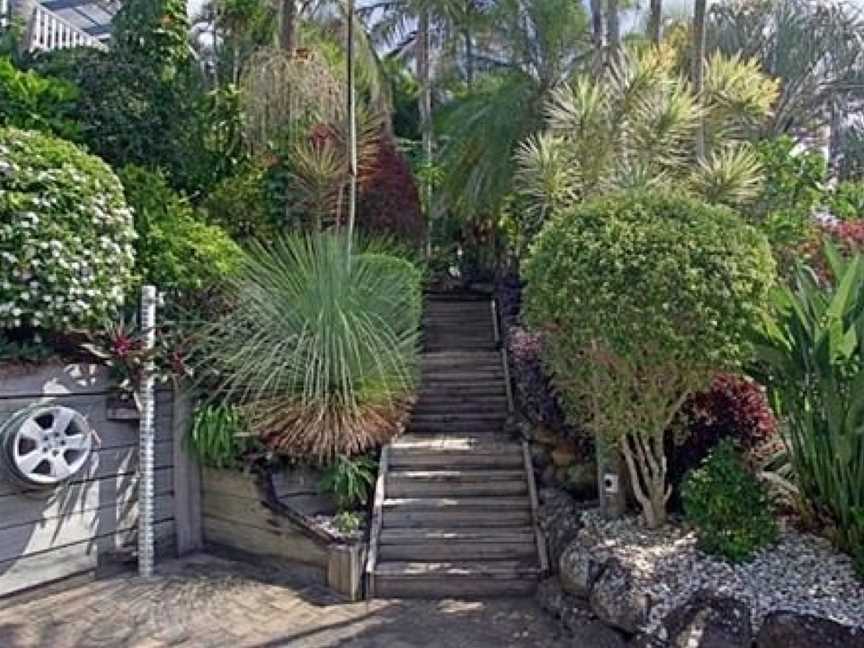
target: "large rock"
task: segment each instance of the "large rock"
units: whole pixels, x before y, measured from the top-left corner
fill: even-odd
[[[547,541],[550,564],[554,570],[559,566],[560,556],[564,550],[577,535],[582,527],[582,518],[580,510],[572,497],[562,490],[553,488],[545,488],[540,491],[540,504],[538,514],[538,522]]]
[[[663,621],[669,644],[672,648],[751,648],[752,642],[751,613],[748,605],[734,598],[716,596],[706,592],[699,592],[690,597],[684,604],[671,611]]]
[[[647,622],[650,609],[650,601],[628,569],[615,559],[609,559],[602,573],[594,583],[591,589],[590,600],[591,609],[598,618],[605,623],[633,635]]]
[[[586,543],[585,539],[578,537],[570,543],[562,553],[559,562],[559,573],[562,589],[566,592],[586,599],[590,597],[594,584],[603,572],[609,556],[604,554],[598,554],[596,550]]]
[[[598,621],[590,621],[583,625],[571,629],[573,636],[573,640],[572,645],[576,648],[627,648],[627,643],[621,634],[604,624]]]
[[[864,648],[864,630],[858,629],[815,616],[787,611],[778,611],[770,614],[765,619],[756,639],[756,648]]]
[[[665,641],[651,634],[640,632],[634,637],[633,637],[628,645],[628,648],[669,648],[669,644]]]
[[[552,577],[541,582],[538,586],[536,594],[536,599],[540,607],[545,611],[560,620],[561,625],[572,632],[590,622],[592,616],[585,602],[572,595],[568,594],[561,589],[558,577]]]

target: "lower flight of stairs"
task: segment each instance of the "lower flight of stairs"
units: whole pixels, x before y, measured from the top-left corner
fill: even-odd
[[[384,449],[377,487],[367,584],[371,597],[474,597],[527,595],[534,591],[545,566],[545,546],[536,525],[536,496],[530,464],[524,444],[503,431],[509,412],[507,379],[496,333],[491,302],[486,297],[427,298],[424,326],[424,349],[420,393],[407,433]]]

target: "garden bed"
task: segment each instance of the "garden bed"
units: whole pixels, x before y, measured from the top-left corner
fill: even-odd
[[[641,637],[644,646],[685,645],[749,646],[753,637],[761,637],[757,645],[769,645],[763,637],[776,632],[779,618],[808,619],[847,639],[837,646],[864,646],[864,585],[856,576],[851,559],[834,548],[828,540],[782,524],[778,542],[758,552],[750,561],[734,565],[699,551],[695,532],[674,523],[656,531],[645,530],[634,516],[608,521],[595,509],[580,512],[573,508],[574,522],[568,522],[564,531],[571,539],[563,549],[559,548],[558,577],[545,583],[539,594],[541,604],[579,635],[585,627],[600,621],[623,638],[629,636]],[[692,620],[702,614],[705,636],[726,636],[728,644],[676,643],[683,618]],[[709,621],[717,609],[741,611],[738,635],[748,638],[741,645],[732,640],[728,628],[718,631],[719,620]],[[543,493],[560,520],[561,498]],[[809,637],[804,646],[835,645],[818,635]]]
[[[298,480],[264,470],[256,473],[205,468],[202,475],[203,529],[205,543],[256,559],[264,558],[308,569],[309,575],[352,600],[357,600],[363,595],[362,574],[367,548],[365,533],[348,535],[334,532],[318,519],[330,519],[329,515],[322,513],[313,516],[298,509],[293,503],[308,511],[321,509],[311,498],[297,493],[278,493],[290,483],[297,487]]]

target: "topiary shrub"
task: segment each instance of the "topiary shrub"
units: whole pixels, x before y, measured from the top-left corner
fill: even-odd
[[[133,209],[135,226],[138,236],[136,243],[138,277],[143,281],[157,286],[165,292],[192,292],[219,284],[238,267],[242,250],[219,226],[206,224],[185,199],[170,188],[162,175],[139,167],[127,166],[120,173],[129,206]]]
[[[746,336],[761,315],[774,279],[774,263],[766,239],[727,208],[707,205],[693,199],[662,193],[627,192],[580,205],[555,215],[538,236],[525,265],[527,323],[544,331],[548,347],[544,356],[569,415],[587,416],[586,426],[605,444],[616,444],[625,460],[647,525],[654,527],[664,523],[670,490],[663,441],[667,428],[689,395],[707,386],[717,370],[734,367],[750,354]]]
[[[701,467],[688,474],[682,489],[683,504],[686,517],[697,529],[700,547],[708,553],[719,555],[735,562],[745,560],[757,550],[774,541],[777,536],[777,527],[771,512],[770,503],[760,483],[747,469],[733,441],[724,439],[711,453]]]
[[[0,304],[0,329],[31,328],[60,331],[97,324],[116,311],[132,281],[135,237],[131,212],[126,204],[121,183],[105,163],[68,142],[34,132],[0,128]]]

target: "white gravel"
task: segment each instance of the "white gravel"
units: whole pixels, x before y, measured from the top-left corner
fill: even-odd
[[[769,612],[782,609],[812,614],[864,629],[864,585],[857,579],[850,559],[835,549],[826,539],[788,529],[782,529],[778,543],[759,552],[752,561],[735,565],[707,555],[697,549],[695,533],[684,528],[671,525],[657,531],[649,531],[639,526],[637,517],[611,521],[603,520],[595,510],[583,513],[584,533],[593,540],[599,553],[608,552],[630,568],[652,600],[652,610],[646,631],[657,634],[663,617],[697,591],[703,589],[749,602],[755,632]]]
[[[335,516],[316,514],[312,519],[317,526],[339,539],[352,542],[361,540],[365,536],[368,525],[368,514],[365,512],[356,512],[360,520],[359,528],[355,531],[349,533],[343,532],[334,524]]]

